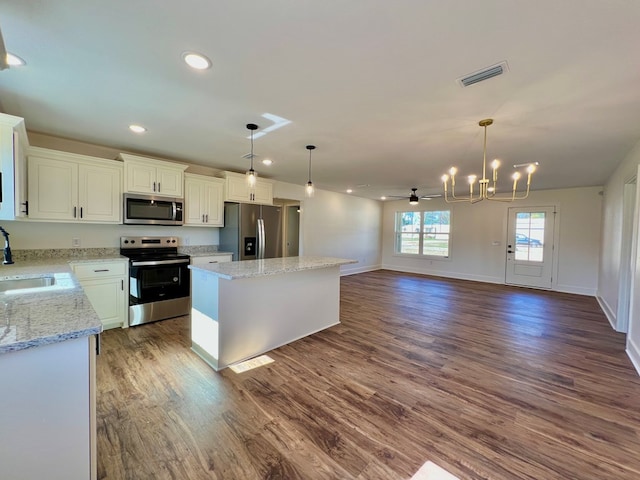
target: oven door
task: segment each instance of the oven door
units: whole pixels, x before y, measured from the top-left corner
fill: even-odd
[[[130,296],[129,305],[135,305],[187,297],[190,295],[190,277],[188,268],[189,260],[162,260],[158,261],[132,261],[130,267]]]

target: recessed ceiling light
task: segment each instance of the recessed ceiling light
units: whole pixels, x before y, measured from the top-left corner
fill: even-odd
[[[348,189],[347,188],[346,193],[350,193],[349,194],[353,192],[353,190],[352,189]]]
[[[205,56],[201,54],[193,52],[184,52],[182,56],[184,61],[188,65],[192,68],[199,70],[205,70],[211,68],[211,61]]]
[[[267,166],[271,166],[273,163],[274,162],[270,159],[264,159],[263,158],[262,163]]]
[[[129,129],[133,132],[138,134],[146,132],[147,130],[146,128],[140,125],[135,124],[131,124],[130,126],[129,124]]]
[[[7,52],[6,55],[6,61],[9,66],[22,66],[26,65],[26,62],[21,58],[17,56]]]
[[[388,198],[385,196],[381,196],[380,198],[381,200],[385,200]]]

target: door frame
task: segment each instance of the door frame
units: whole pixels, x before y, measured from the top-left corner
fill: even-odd
[[[553,208],[555,212],[553,221],[552,250],[552,273],[551,286],[549,289],[543,288],[547,290],[555,291],[558,283],[559,251],[558,244],[559,246],[560,230],[559,232],[561,209],[561,202],[551,204],[517,205],[511,204],[505,209],[504,226],[504,234],[505,238],[504,249],[504,285],[520,286],[511,283],[507,283],[507,270],[508,266],[507,259],[507,246],[509,243],[509,208],[518,208],[535,210],[541,208]],[[522,288],[541,288],[532,286],[522,286]]]

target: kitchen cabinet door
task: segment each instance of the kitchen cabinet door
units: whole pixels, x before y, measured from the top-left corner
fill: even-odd
[[[122,179],[122,172],[120,168],[80,164],[78,174],[79,178],[78,201],[80,208],[80,219],[88,221],[122,223]]]
[[[119,157],[123,160],[125,167],[125,190],[129,193],[137,193],[171,197],[182,198],[184,194],[184,170],[188,167],[186,165],[155,159],[126,154],[120,154]]]
[[[11,388],[4,388],[0,397],[0,410],[3,414],[0,432],[0,476],[5,479],[95,479],[97,475],[95,399],[95,336],[72,339],[0,355],[0,384]]]
[[[126,186],[126,191],[132,193],[146,193],[151,194],[155,193],[156,173],[156,168],[150,165],[142,164],[137,164],[127,163],[125,167],[125,173],[127,181]]]
[[[40,156],[30,156],[28,162],[29,219],[64,220],[73,221],[77,220],[79,215],[77,202],[78,194],[78,165],[74,162]]]
[[[72,264],[72,268],[92,306],[102,321],[104,329],[128,326],[128,294],[127,261],[118,261],[116,262],[77,262]]]
[[[12,220],[26,216],[27,175],[26,168],[26,150],[29,145],[23,118],[0,113],[0,170],[2,174],[0,180],[0,220]]]
[[[189,174],[185,174],[185,225],[196,226],[221,227],[224,223],[224,210],[223,193],[224,181],[220,179],[201,175]]]
[[[29,219],[38,220],[99,223],[121,223],[122,215],[121,209],[122,195],[122,165],[118,162],[34,147],[30,149],[28,160]]]
[[[183,168],[175,168],[159,167],[156,174],[157,182],[157,193],[158,193],[164,196],[170,196],[179,198],[183,197]]]
[[[207,226],[216,226],[220,227],[224,226],[224,211],[223,192],[224,182],[218,179],[212,178],[205,183],[204,188],[204,203],[206,207],[205,218]]]
[[[245,176],[231,172],[225,172],[225,189],[224,200],[227,201],[242,203],[252,203],[269,205],[273,205],[273,185],[270,181],[258,178],[252,192],[249,187]]]

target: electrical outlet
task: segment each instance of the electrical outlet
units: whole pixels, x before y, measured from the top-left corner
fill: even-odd
[[[72,247],[80,247],[81,243],[80,242],[80,238],[78,237],[73,237],[72,240]]]

